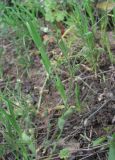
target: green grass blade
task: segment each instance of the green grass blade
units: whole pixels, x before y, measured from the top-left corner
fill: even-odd
[[[60,42],[59,41],[59,46],[61,50],[65,57],[66,58],[67,58],[68,52],[68,48],[64,42],[62,38]]]
[[[46,55],[45,46],[44,48],[43,44],[40,34],[37,30],[37,26],[35,22],[33,20],[32,22],[28,21],[27,23],[26,21],[26,25],[31,36],[36,46],[39,50],[41,54],[42,60],[46,70],[48,73],[49,75],[51,71],[51,66],[50,61],[47,54]]]
[[[56,81],[55,81],[57,89],[60,94],[62,99],[63,99],[64,104],[66,105],[67,101],[67,98],[65,90],[63,85],[59,77],[60,76],[56,76]]]
[[[76,102],[77,111],[78,110],[82,109],[81,108],[80,95],[80,90],[78,84],[76,84],[75,89]]]
[[[112,137],[112,139],[110,145],[108,157],[108,160],[115,160],[115,132]]]

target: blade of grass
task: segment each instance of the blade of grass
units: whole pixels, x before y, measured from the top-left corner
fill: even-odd
[[[66,59],[68,55],[68,48],[64,42],[62,38],[59,43],[59,46],[61,50],[65,57]]]
[[[58,75],[57,74],[55,82],[57,89],[61,96],[61,98],[62,98],[65,105],[66,107],[67,102],[67,98],[65,90],[63,85]]]
[[[76,105],[78,112],[81,108],[80,95],[80,90],[78,84],[76,84],[75,89],[76,102]]]
[[[45,48],[42,41],[40,34],[37,30],[37,26],[35,21],[29,21],[25,23],[27,24],[26,25],[29,32],[36,46],[39,50],[40,51],[43,63],[48,74],[50,74],[51,70],[51,66],[50,61],[47,54],[46,53]]]

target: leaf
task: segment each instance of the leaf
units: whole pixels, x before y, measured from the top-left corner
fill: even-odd
[[[64,125],[66,120],[70,117],[73,112],[74,114],[75,108],[75,106],[70,106],[63,114],[58,120],[58,128],[59,126],[60,130],[63,130]]]
[[[0,144],[0,157],[2,157],[5,153],[6,150],[4,145]]]
[[[66,92],[65,91],[64,87],[59,77],[57,75],[56,77],[56,81],[55,81],[57,89],[61,96],[65,105],[66,101],[67,102]]]
[[[115,160],[115,134],[113,134],[112,141],[110,145],[108,157],[108,160]]]
[[[49,10],[48,14],[45,14],[45,18],[46,20],[51,22],[52,24],[55,20],[55,15],[54,17],[50,11]]]
[[[94,141],[93,142],[93,146],[96,146],[103,143],[106,139],[106,137],[101,137],[99,138]]]
[[[32,152],[34,155],[36,153],[36,149],[34,144],[32,142],[30,145],[29,143],[29,148]]]
[[[76,84],[75,89],[76,102],[77,109],[80,110],[81,108],[80,95],[80,90],[78,84]]]
[[[65,108],[65,106],[63,105],[59,105],[54,108],[57,110],[61,110]]]
[[[30,140],[31,142],[31,137],[28,136],[25,132],[25,130],[22,134],[22,138],[23,142],[28,143]]]
[[[63,20],[65,16],[65,12],[60,11],[60,13],[59,11],[56,15],[56,21],[58,22],[63,21]]]
[[[58,126],[61,131],[62,131],[65,123],[65,121],[61,116],[58,120]]]
[[[68,48],[62,38],[60,42],[59,41],[59,46],[62,52],[67,59],[68,52]]]
[[[51,66],[50,61],[47,54],[46,53],[45,48],[42,41],[40,34],[37,30],[37,23],[36,25],[35,21],[29,21],[25,23],[27,24],[26,25],[31,36],[34,42],[39,50],[41,54],[42,60],[46,70],[48,73],[49,74],[51,70]]]
[[[115,160],[115,145],[111,145],[109,151],[109,155],[108,160]]]

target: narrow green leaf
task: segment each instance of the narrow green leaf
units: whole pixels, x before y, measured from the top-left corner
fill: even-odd
[[[39,31],[38,33],[37,24],[34,22],[36,21],[30,21],[26,22],[26,25],[31,36],[37,48],[39,49],[42,59],[44,65],[46,70],[48,73],[49,74],[51,70],[51,66],[50,61],[47,54],[46,55],[45,46],[44,48],[43,44]]]
[[[56,79],[55,83],[56,81],[56,85],[57,89],[61,96],[63,100],[64,104],[66,104],[67,100],[66,93],[63,85],[59,77],[57,75]]]
[[[68,52],[68,48],[62,38],[60,42],[59,41],[59,46],[62,52],[67,59]]]
[[[61,116],[58,120],[58,126],[61,131],[62,131],[65,123],[65,121]]]
[[[81,106],[80,97],[80,90],[78,84],[76,84],[75,89],[76,102],[77,109],[80,110]]]
[[[111,144],[109,151],[109,155],[108,160],[115,160],[115,144],[114,146],[112,145]]]
[[[108,160],[115,160],[115,133],[112,138],[112,139],[109,150]]]
[[[93,142],[93,146],[96,146],[103,143],[106,139],[106,137],[101,137],[99,138],[94,141]]]
[[[31,137],[27,135],[25,131],[22,133],[22,139],[24,143],[29,143],[31,141]]]

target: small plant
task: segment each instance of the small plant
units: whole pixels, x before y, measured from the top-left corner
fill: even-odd
[[[22,135],[22,131],[16,119],[16,118],[12,104],[10,100],[9,100],[4,96],[0,93],[0,101],[4,102],[7,108],[7,111],[2,108],[0,108],[0,119],[2,123],[2,124],[4,127],[4,135],[3,135],[7,143],[6,145],[8,150],[9,147],[11,151],[12,150],[16,155],[14,156],[19,157],[19,154],[21,154],[22,158],[23,156],[25,160],[29,159],[28,158],[26,145],[24,144],[23,144],[21,136]],[[4,148],[3,149],[3,153],[0,154],[4,154]],[[5,150],[6,148],[4,144],[3,147],[5,147]]]
[[[61,150],[59,154],[59,157],[62,159],[66,160],[70,157],[70,153],[68,149],[66,148],[65,148]]]

